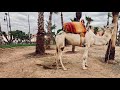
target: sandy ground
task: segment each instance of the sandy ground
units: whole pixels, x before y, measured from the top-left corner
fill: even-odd
[[[35,48],[34,46],[31,46],[27,47],[20,47],[9,49],[0,49],[0,78],[120,78],[120,65],[119,63],[115,65],[109,64],[104,63],[104,57],[106,49],[106,47],[102,46],[97,46],[90,48],[90,52],[88,62],[88,66],[89,64],[88,70],[83,70],[81,65],[82,63],[82,58],[81,60],[84,50],[84,48],[80,47],[76,47],[76,51],[75,53],[71,53],[71,46],[66,47],[63,54],[63,61],[65,65],[65,67],[69,70],[65,71],[64,71],[61,69],[55,70],[57,69],[44,69],[43,66],[40,65],[45,64],[50,64],[55,62],[55,47],[52,46],[53,49],[51,50],[46,50],[46,53],[48,53],[48,55],[40,56],[34,56],[33,53],[35,52]],[[116,47],[116,55],[115,57],[116,61],[120,62],[120,47]]]

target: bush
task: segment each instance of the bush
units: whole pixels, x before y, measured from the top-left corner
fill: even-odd
[[[35,46],[37,44],[10,44],[6,45],[0,45],[0,48],[7,48],[20,47],[31,46]]]

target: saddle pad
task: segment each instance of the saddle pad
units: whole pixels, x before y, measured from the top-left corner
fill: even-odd
[[[87,32],[86,31],[86,28],[84,26],[81,22],[66,22],[68,23],[64,23],[63,28],[65,31],[65,32],[78,34],[83,33]]]

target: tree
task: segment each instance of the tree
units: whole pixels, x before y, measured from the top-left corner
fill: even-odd
[[[112,13],[108,12],[108,16],[107,25],[109,25],[109,18],[112,17]],[[120,15],[119,14],[118,19],[120,19]],[[116,45],[118,43],[117,39],[116,41]],[[117,38],[117,32],[116,34],[116,40]]]
[[[44,12],[38,12],[38,30],[37,34],[36,47],[36,54],[40,54],[41,55],[45,54],[44,41],[44,32],[45,34],[44,29]]]
[[[6,32],[2,31],[2,34],[6,39],[9,44],[9,40],[7,36]]]
[[[114,63],[115,63],[114,58],[115,60],[115,49],[116,41],[116,37],[118,26],[118,24],[119,12],[112,12],[113,19],[112,22],[115,26],[114,27],[114,31],[112,36],[109,42],[107,50],[105,56],[105,62]]]
[[[107,25],[109,25],[109,18],[113,16],[110,14],[112,13],[108,12],[108,19],[107,17],[108,21],[107,19]]]
[[[18,44],[19,43],[23,42],[21,41],[23,40],[27,41],[32,38],[31,37],[31,35],[29,38],[29,32],[28,34],[24,34],[26,33],[20,30],[15,30],[17,31],[9,31],[9,32],[12,36],[13,37],[12,41],[16,39],[17,40],[19,40]],[[30,42],[31,41],[29,41],[29,42]]]
[[[54,41],[55,37],[54,39],[55,36],[55,31],[52,30],[56,29],[56,25],[55,24],[51,26],[51,39],[53,42],[54,44],[55,40]],[[47,49],[49,48],[48,41],[46,38],[45,42],[46,46],[46,50]],[[48,20],[46,25],[45,23],[46,28],[48,28],[48,22],[49,24]],[[46,34],[47,34],[47,33],[46,32]]]
[[[94,27],[94,33],[97,34],[99,27]]]
[[[61,11],[61,20],[62,30],[63,28],[63,13]]]
[[[3,43],[3,39],[2,35],[1,24],[0,25],[0,45],[4,44]]]
[[[108,19],[107,17],[108,21],[107,19],[107,25],[109,25],[109,18],[113,16],[112,15],[109,11],[108,14]],[[120,19],[120,15],[119,14],[118,19]]]
[[[50,49],[50,44],[52,36],[52,32],[51,28],[52,24],[52,15],[53,13],[57,14],[59,12],[50,12],[48,25],[48,33],[47,31],[48,35],[48,48],[46,49]]]
[[[57,31],[57,35],[61,30],[62,32],[62,29],[58,29]]]
[[[9,26],[10,31],[11,33],[11,27],[10,16],[9,12],[4,14],[6,15],[6,18],[4,18],[4,21],[7,21],[7,30]],[[12,36],[9,32],[10,37],[9,44],[13,43],[12,42]],[[8,19],[7,20],[7,18],[8,18]]]
[[[85,17],[87,22],[86,25],[87,28],[88,26],[93,20],[91,17],[87,16]]]
[[[51,27],[51,31],[55,29],[56,29],[56,25],[54,23]],[[47,22],[46,20],[47,24],[45,24],[46,28],[48,28],[49,24],[48,20]]]
[[[117,42],[117,46],[120,46],[120,30],[118,35]]]
[[[75,21],[79,22],[82,16],[82,12],[76,12],[76,17],[74,18],[74,22]],[[72,45],[72,52],[75,52],[75,47],[76,46]],[[72,18],[71,21],[73,21]]]
[[[70,19],[72,23],[73,21],[74,23],[74,19]]]

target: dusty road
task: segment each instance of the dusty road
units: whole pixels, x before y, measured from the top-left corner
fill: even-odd
[[[106,47],[100,46],[99,48],[98,46],[90,48],[90,53],[89,57],[88,64],[89,65],[88,70],[82,70],[81,63],[82,65],[82,60],[81,58],[83,54],[84,48],[80,47],[76,47],[76,51],[75,53],[71,53],[71,46],[65,48],[63,56],[63,61],[65,65],[66,69],[67,68],[69,69],[66,71],[61,70],[63,69],[54,70],[56,69],[45,69],[41,66],[39,66],[40,64],[51,63],[55,62],[55,46],[53,50],[46,50],[46,53],[50,53],[48,55],[42,56],[34,56],[33,54],[35,50],[35,48],[34,46],[30,46],[28,47],[20,47],[9,49],[0,49],[0,78],[120,78],[120,65],[119,63],[115,65],[110,64],[106,64],[103,62],[104,58],[105,50],[106,52]],[[116,47],[116,61],[120,62],[120,47]]]

